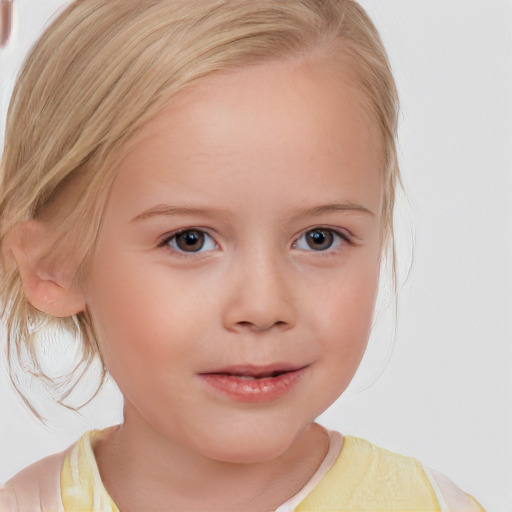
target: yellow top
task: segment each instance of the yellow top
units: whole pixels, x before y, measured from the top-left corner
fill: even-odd
[[[340,451],[342,437],[337,433],[331,433],[331,449],[324,462],[312,479],[298,494],[279,507],[276,512],[392,511],[427,512],[455,510],[459,512],[485,512],[474,499],[464,493],[443,475],[435,476],[415,459],[396,454],[377,447],[364,440],[349,436],[345,437]],[[0,493],[0,512],[120,512],[103,485],[93,452],[94,442],[107,431],[93,431],[85,434],[77,443],[61,454],[44,459],[23,471],[12,479]]]
[[[61,495],[64,511],[81,512],[119,512],[118,508],[103,486],[92,447],[95,441],[106,431],[93,431],[84,434],[80,440],[64,459],[60,475]]]
[[[342,451],[335,464],[314,489],[299,505],[295,510],[300,511],[369,511],[441,511],[434,491],[420,463],[416,459],[399,455],[377,447],[365,440],[346,436]]]

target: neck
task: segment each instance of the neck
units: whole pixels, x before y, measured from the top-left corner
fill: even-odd
[[[272,511],[295,494],[307,483],[326,455],[329,444],[326,430],[316,424],[309,425],[284,453],[269,461],[254,463],[233,463],[209,459],[169,440],[149,426],[128,402],[125,406],[125,422],[107,438],[100,440],[94,449],[102,480],[111,497],[122,512],[161,510],[197,511],[201,510],[236,511],[242,510],[261,511]]]

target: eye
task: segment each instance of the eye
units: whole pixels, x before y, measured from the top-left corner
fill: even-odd
[[[309,230],[303,233],[301,237],[295,242],[293,247],[301,250],[312,251],[325,251],[336,248],[344,241],[348,241],[346,236],[334,230],[325,228],[314,228],[316,229]]]
[[[161,245],[167,245],[175,251],[183,253],[198,253],[213,250],[217,248],[217,244],[211,236],[205,232],[198,229],[188,229],[186,230],[182,230],[167,237],[162,241]]]

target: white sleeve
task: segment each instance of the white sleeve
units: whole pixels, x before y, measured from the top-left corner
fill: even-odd
[[[427,467],[423,466],[424,471],[432,486],[440,506],[442,512],[485,512],[473,498],[464,492],[445,475]]]
[[[44,511],[59,512],[64,512],[61,499],[60,484],[60,473],[65,451],[43,459],[33,464],[16,475],[2,486],[0,486],[0,512],[40,512]]]
[[[3,485],[0,489],[0,512],[18,512],[18,508],[16,498],[14,491],[8,490],[3,488]]]

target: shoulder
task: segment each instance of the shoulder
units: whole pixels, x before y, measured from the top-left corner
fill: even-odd
[[[0,488],[0,512],[59,512],[81,510],[104,510],[117,511],[117,509],[104,489],[94,455],[93,448],[96,442],[112,433],[119,426],[115,426],[101,431],[97,430],[85,432],[80,439],[63,452],[44,458],[20,472]]]
[[[371,496],[377,506],[385,504],[391,511],[399,506],[403,509],[418,510],[437,510],[437,500],[433,489],[420,463],[417,459],[392,452],[377,446],[363,439],[348,436],[345,440],[345,445],[337,462],[345,471],[350,474],[355,495]]]
[[[368,465],[366,475],[378,486],[385,486],[389,489],[394,489],[395,495],[402,493],[405,497],[409,492],[415,501],[420,495],[423,501],[430,504],[431,499],[440,511],[475,512],[480,512],[484,510],[474,499],[459,488],[456,484],[443,474],[427,467],[415,458],[402,455],[380,448],[365,440],[348,437],[349,449],[352,448],[352,456],[362,457]]]
[[[0,488],[0,512],[38,512],[42,510],[49,510],[57,512],[63,510],[60,495],[60,474],[63,461],[68,450],[49,456],[29,466],[16,475]]]
[[[428,470],[415,458],[401,455],[376,446],[368,441],[359,438],[348,436],[345,440],[340,454],[329,471],[297,510],[381,510],[436,511],[478,512],[483,510],[467,495],[446,478],[439,474]]]

